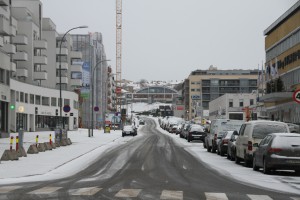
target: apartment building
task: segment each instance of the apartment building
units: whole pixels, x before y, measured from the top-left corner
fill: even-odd
[[[293,101],[293,92],[300,89],[300,14],[300,1],[298,1],[274,22],[264,31],[265,39],[266,65],[266,72],[265,76],[266,84],[266,94],[260,98],[264,103],[268,118],[272,120],[278,120],[286,122],[299,123],[300,121],[300,105],[295,101]]]
[[[65,128],[71,130],[76,129],[79,125],[80,106],[78,96],[83,85],[83,90],[91,85],[91,76],[92,70],[95,71],[94,81],[95,91],[94,95],[95,105],[100,107],[100,112],[95,112],[94,120],[99,121],[103,118],[107,104],[104,100],[106,97],[107,82],[108,76],[106,58],[104,47],[102,43],[102,36],[100,33],[88,34],[89,39],[87,43],[91,48],[84,49],[77,47],[82,47],[82,42],[73,41],[74,37],[69,34],[61,34],[57,33],[55,23],[49,18],[43,18],[43,9],[41,1],[37,0],[0,0],[0,114],[0,137],[7,137],[11,131],[16,132],[21,128],[28,131],[36,131],[51,130],[64,125]],[[60,110],[65,106],[70,106],[70,112],[62,112],[62,120],[60,120]],[[88,99],[87,108],[90,108],[90,96],[87,96]],[[88,62],[88,73],[84,74]],[[62,105],[60,105],[60,97],[62,97]]]
[[[186,119],[191,119],[196,117],[200,117],[209,118],[209,102],[227,93],[250,93],[257,89],[257,84],[258,70],[244,70],[240,69],[232,70],[219,70],[216,68],[211,66],[208,70],[198,70],[192,71],[188,78],[184,82],[183,91],[182,95],[186,110]]]

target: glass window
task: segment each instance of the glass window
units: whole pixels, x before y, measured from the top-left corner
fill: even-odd
[[[29,94],[25,93],[25,103],[28,103],[28,95]]]
[[[16,91],[16,101],[19,102],[19,93],[20,92]]]
[[[42,105],[49,106],[49,97],[42,97]]]
[[[250,105],[254,105],[254,99],[250,99]]]
[[[229,99],[229,107],[233,107],[233,99]]]
[[[70,105],[70,99],[64,99],[64,105]]]
[[[243,99],[240,99],[239,102],[239,107],[244,107],[244,104]]]
[[[52,97],[51,100],[51,106],[56,106],[57,105],[56,101],[58,100],[54,97]]]
[[[32,94],[30,94],[30,104],[34,104],[34,95]]]
[[[20,92],[20,102],[24,102],[24,92]]]
[[[35,97],[35,103],[36,105],[40,105],[41,103],[41,96],[37,95]]]
[[[5,77],[5,70],[1,68],[0,69],[0,83],[4,83]]]

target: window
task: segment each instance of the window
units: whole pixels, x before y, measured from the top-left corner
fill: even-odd
[[[57,106],[57,102],[56,104],[57,100],[55,97],[52,97],[51,100],[51,106]]]
[[[34,104],[34,95],[32,94],[30,94],[30,104]]]
[[[35,103],[36,105],[40,105],[41,103],[41,96],[37,95],[35,97]]]
[[[24,102],[24,92],[20,92],[20,102]]]
[[[244,107],[243,99],[240,99],[239,102],[239,107]]]
[[[196,89],[191,89],[192,92],[196,91],[194,90]]]
[[[5,77],[5,70],[0,68],[0,83],[4,83]]]
[[[28,95],[29,94],[25,93],[25,103],[28,103]]]
[[[16,102],[19,102],[19,93],[20,92],[16,91]]]
[[[42,105],[49,106],[49,97],[42,97]]]
[[[64,105],[70,105],[70,99],[64,99]]]
[[[233,107],[233,99],[229,99],[229,107]]]
[[[254,105],[254,99],[250,99],[250,105]]]

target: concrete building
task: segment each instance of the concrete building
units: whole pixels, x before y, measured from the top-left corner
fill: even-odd
[[[242,120],[246,120],[246,112],[245,108],[247,107],[251,109],[250,112],[254,114],[250,115],[250,116],[252,120],[257,118],[256,113],[252,112],[252,106],[256,105],[257,94],[255,93],[245,93],[243,94],[225,94],[209,102],[209,120],[217,119],[220,118],[229,119]]]
[[[94,112],[94,123],[94,127],[102,127],[104,123],[105,117],[105,113],[107,109],[107,103],[106,98],[107,92],[108,68],[108,64],[102,39],[102,34],[97,32],[93,33],[87,34],[72,34],[73,46],[73,50],[82,52],[82,69],[83,79],[82,86],[80,90],[80,115],[82,127],[87,128],[91,127],[92,109],[92,96],[94,96],[94,107],[100,108]],[[94,95],[92,95],[91,89],[93,84],[94,88]],[[92,83],[92,75],[94,75],[93,80],[95,81]]]
[[[197,117],[202,117],[206,118],[209,117],[209,102],[227,93],[250,93],[257,90],[257,84],[258,70],[243,70],[239,69],[235,70],[218,70],[212,66],[208,70],[196,70],[191,73],[188,78],[184,81],[183,92],[182,97],[185,105],[186,113],[185,119],[190,119]]]
[[[265,39],[266,63],[265,75],[266,85],[266,94],[260,98],[266,108],[267,117],[272,120],[278,120],[286,122],[296,123],[300,123],[300,106],[297,102],[293,100],[293,93],[300,88],[300,1],[297,1],[294,5],[274,22],[264,31]]]

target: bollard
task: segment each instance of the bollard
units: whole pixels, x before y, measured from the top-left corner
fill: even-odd
[[[50,134],[49,136],[50,140],[50,142],[49,140],[51,147],[52,145],[52,135]]]
[[[38,147],[38,137],[40,136],[36,135],[36,147]]]
[[[16,151],[18,151],[19,147],[19,138],[20,137],[16,136]]]
[[[11,136],[10,141],[10,151],[12,151],[13,140],[14,138],[15,137]]]

